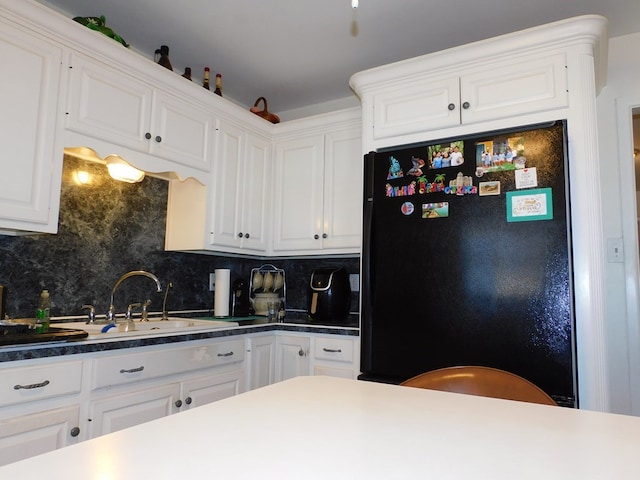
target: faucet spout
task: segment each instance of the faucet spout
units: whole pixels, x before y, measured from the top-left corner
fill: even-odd
[[[135,270],[127,273],[121,276],[115,283],[111,293],[110,299],[109,310],[107,314],[107,321],[112,324],[115,320],[115,316],[114,297],[116,292],[122,283],[129,278],[136,276],[143,276],[152,279],[156,284],[157,288],[157,292],[161,292],[162,290],[161,284],[157,276],[149,272],[141,270]]]

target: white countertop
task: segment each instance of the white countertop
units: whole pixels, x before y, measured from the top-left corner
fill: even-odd
[[[194,480],[217,478],[242,479],[294,478],[309,479],[486,479],[499,480],[640,479],[640,418],[350,380],[326,377],[299,377],[42,455],[0,467],[0,479],[127,480],[184,478]]]

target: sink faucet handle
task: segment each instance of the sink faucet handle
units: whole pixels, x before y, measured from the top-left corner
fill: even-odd
[[[162,308],[162,315],[161,320],[166,321],[168,320],[168,312],[166,306],[169,289],[173,287],[173,283],[172,282],[168,282],[166,286],[163,303]]]
[[[138,302],[139,303],[133,303],[128,305],[127,310],[125,317],[127,320],[127,321],[131,320],[132,316],[132,309],[134,308],[141,307],[142,304]]]
[[[148,307],[151,303],[151,299],[147,299],[142,305],[142,310],[141,319],[140,321],[144,322],[148,321]]]
[[[87,324],[91,324],[95,323],[95,307],[90,304],[86,304],[81,307],[82,310],[87,309],[89,310],[88,315],[88,319],[86,323]]]

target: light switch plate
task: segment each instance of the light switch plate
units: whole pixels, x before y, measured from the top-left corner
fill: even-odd
[[[351,274],[349,275],[350,287],[352,292],[358,292],[359,290],[359,274]]]
[[[607,258],[609,263],[620,263],[624,262],[624,257],[623,238],[607,238]]]

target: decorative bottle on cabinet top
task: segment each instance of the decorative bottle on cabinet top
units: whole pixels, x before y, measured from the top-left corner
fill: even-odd
[[[155,54],[160,56],[157,63],[172,71],[173,69],[170,61],[168,56],[169,54],[169,48],[167,45],[163,45],[155,51]]]
[[[192,81],[192,79],[191,75],[192,75],[190,67],[185,67],[184,73],[183,73],[182,77],[183,77],[191,81]]]
[[[205,67],[204,70],[204,74],[203,87],[208,90],[210,90],[210,69],[209,67]]]
[[[222,75],[218,73],[217,75],[216,73],[215,88],[214,93],[222,97]]]

